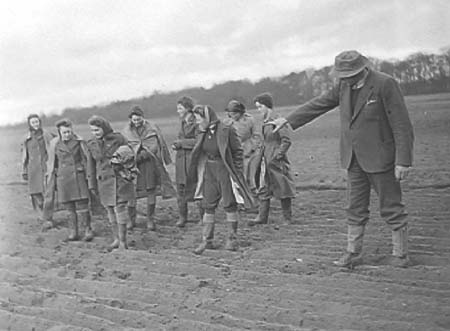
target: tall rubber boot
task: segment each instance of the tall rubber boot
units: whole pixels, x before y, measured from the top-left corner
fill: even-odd
[[[202,204],[202,200],[197,200],[196,203],[197,208],[199,215],[199,221],[202,225],[204,215],[205,213],[205,211]]]
[[[268,219],[270,207],[270,199],[265,199],[267,200],[261,200],[259,206],[259,210],[258,214],[255,219],[248,222],[248,226],[253,226],[259,224],[266,224],[268,223]]]
[[[213,214],[209,214],[205,213],[203,217],[202,236],[202,241],[200,245],[196,248],[193,250],[194,254],[199,255],[203,253],[206,249],[213,249],[213,243],[212,243],[214,236],[214,229],[215,215]]]
[[[176,221],[176,226],[181,228],[184,227],[187,222],[188,212],[188,204],[185,199],[180,198],[178,199],[177,199],[179,211],[179,218],[177,222]]]
[[[88,210],[78,211],[78,218],[81,224],[83,224],[85,228],[84,235],[83,239],[82,240],[87,242],[91,241],[94,237],[94,234],[92,230],[91,223],[91,216],[89,211]]]
[[[156,224],[154,220],[155,206],[155,204],[148,204],[147,207],[147,229],[151,231],[156,231]]]
[[[36,206],[38,210],[42,212],[43,211],[44,203],[44,198],[43,194],[40,193],[35,195],[36,199]]]
[[[291,223],[292,219],[292,199],[290,198],[284,198],[286,199],[281,199],[281,204],[283,216],[284,220],[288,223]]]
[[[78,220],[76,211],[72,210],[70,210],[69,213],[69,220],[70,232],[68,237],[67,240],[71,241],[75,241],[79,240],[78,225]]]
[[[364,226],[358,225],[348,225],[347,242],[347,251],[338,261],[334,261],[334,264],[339,267],[345,267],[352,268],[355,266],[362,264],[363,260],[362,255],[362,251],[364,231]]]
[[[238,220],[238,213],[236,212],[228,213],[227,211],[226,215],[226,219],[228,224],[228,233],[227,240],[225,246],[225,250],[236,251],[238,248],[237,236]]]
[[[128,206],[127,208],[128,210],[129,220],[127,223],[127,229],[129,230],[133,230],[136,225],[137,211],[136,207],[134,206]]]
[[[405,268],[410,265],[410,261],[408,255],[408,228],[409,227],[405,226],[393,232],[392,233],[393,251],[391,261],[390,259],[390,264],[396,267],[400,267]]]
[[[118,228],[119,246],[119,250],[123,250],[128,249],[127,240],[127,224],[118,224]]]

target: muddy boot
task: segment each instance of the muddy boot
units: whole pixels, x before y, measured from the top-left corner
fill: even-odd
[[[249,226],[253,226],[259,224],[266,224],[268,223],[268,219],[270,206],[270,200],[268,199],[266,200],[262,200],[260,201],[259,210],[258,214],[254,220],[250,220],[248,223]]]
[[[113,235],[113,237],[114,241],[109,245],[109,249],[112,250],[118,248],[119,248],[119,231],[117,222],[111,224]]]
[[[203,207],[202,200],[198,200],[197,202],[196,200],[196,204],[199,215],[199,223],[202,224],[203,220],[203,218],[205,211]]]
[[[206,249],[214,249],[212,241],[214,237],[214,227],[215,215],[213,214],[209,214],[205,213],[203,218],[202,237],[202,242],[198,247],[194,249],[193,253],[197,255],[199,255],[203,253]]]
[[[354,225],[348,225],[348,232],[347,239],[348,243],[347,247],[347,251],[338,261],[334,261],[334,264],[339,267],[347,267],[351,269],[355,266],[362,264],[363,260],[362,255],[362,250],[364,231],[364,226]]]
[[[156,224],[154,220],[155,206],[155,204],[148,204],[147,207],[147,230],[154,231],[156,231]]]
[[[44,232],[49,230],[55,227],[55,225],[53,221],[54,220],[44,220],[44,222],[43,222],[41,230],[44,231]]]
[[[346,267],[351,268],[362,263],[362,249],[364,230],[364,226],[348,225],[347,243],[347,251],[338,261],[334,261],[334,264],[339,267]]]
[[[69,235],[67,239],[69,241],[75,241],[79,240],[78,226],[78,222],[77,213],[74,211],[70,211],[69,214],[69,221],[70,231]]]
[[[291,223],[292,219],[292,209],[291,205],[292,203],[292,199],[290,198],[284,198],[286,199],[281,199],[281,204],[284,221],[288,223],[288,224]]]
[[[175,225],[180,228],[184,227],[187,221],[188,211],[188,206],[187,202],[183,199],[178,199],[179,217],[179,218]]]
[[[44,207],[44,198],[42,194],[36,194],[36,206],[38,210],[42,212]]]
[[[231,213],[226,212],[226,215],[229,231],[225,247],[226,250],[235,251],[238,249],[237,234],[238,220],[238,216],[237,212]]]
[[[79,218],[81,224],[84,224],[85,230],[84,236],[82,240],[87,242],[91,241],[94,237],[94,234],[92,230],[91,223],[91,216],[89,211],[85,210],[86,211],[82,211],[78,212]]]
[[[393,232],[392,233],[393,251],[392,256],[389,262],[389,264],[395,267],[405,268],[410,265],[410,261],[408,255],[408,228],[409,227],[405,226]]]
[[[124,250],[128,249],[127,241],[126,236],[127,238],[127,224],[118,224],[118,230],[119,244],[118,246],[119,250]]]
[[[135,206],[129,207],[131,206],[127,207],[128,211],[129,220],[127,223],[127,229],[129,230],[133,230],[136,225],[137,211],[136,207]]]

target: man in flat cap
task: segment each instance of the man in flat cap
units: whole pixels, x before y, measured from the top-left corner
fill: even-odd
[[[338,84],[331,90],[298,107],[285,118],[279,118],[273,121],[276,131],[288,123],[295,130],[319,116],[339,106],[341,127],[340,143],[341,165],[348,172],[348,218],[347,251],[335,264],[342,267],[352,267],[362,263],[362,245],[365,226],[369,219],[370,191],[372,187],[379,196],[380,215],[392,229],[393,252],[390,262],[394,266],[407,267],[409,263],[408,252],[408,216],[403,203],[400,181],[407,177],[413,158],[413,130],[401,90],[393,77],[369,68],[369,60],[354,50],[342,52],[336,56],[334,70],[339,80]]]

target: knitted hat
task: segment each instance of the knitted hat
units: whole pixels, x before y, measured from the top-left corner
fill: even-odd
[[[258,95],[254,98],[254,103],[258,102],[259,103],[271,109],[273,108],[273,98],[271,94],[266,92]]]
[[[186,110],[191,111],[192,111],[194,107],[194,103],[193,99],[187,96],[182,96],[182,97],[178,99],[177,104],[181,104]]]
[[[198,105],[194,107],[193,112],[195,114],[197,114],[206,119],[209,124],[210,122],[210,124],[218,122],[219,120],[215,112],[210,106],[204,105]]]
[[[244,113],[246,108],[244,104],[236,100],[231,100],[228,104],[227,108],[224,110],[228,112],[233,112]]]

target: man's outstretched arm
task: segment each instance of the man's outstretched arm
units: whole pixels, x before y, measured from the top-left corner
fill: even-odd
[[[339,85],[336,85],[334,88],[311,100],[301,105],[291,112],[286,118],[280,117],[269,123],[275,125],[274,132],[276,132],[284,126],[289,123],[293,130],[298,128],[311,121],[317,117],[335,108],[339,105]]]

